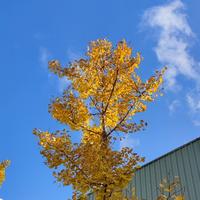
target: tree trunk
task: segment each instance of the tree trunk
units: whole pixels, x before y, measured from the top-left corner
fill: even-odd
[[[106,196],[107,188],[107,183],[104,187],[104,193],[103,200],[106,200]]]

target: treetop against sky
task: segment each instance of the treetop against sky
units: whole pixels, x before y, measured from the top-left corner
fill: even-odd
[[[91,0],[81,1],[68,1],[40,0],[28,1],[20,0],[18,1],[4,1],[0,8],[0,20],[2,27],[0,34],[1,38],[1,90],[2,96],[0,100],[1,118],[1,137],[0,144],[1,160],[9,159],[13,163],[6,169],[7,177],[0,191],[0,198],[16,200],[65,199],[72,194],[72,189],[55,183],[50,171],[44,164],[43,159],[40,155],[36,137],[31,132],[36,127],[50,132],[63,129],[63,125],[59,124],[51,118],[48,112],[49,100],[61,95],[68,84],[68,80],[64,78],[59,79],[48,71],[48,61],[57,59],[64,64],[83,58],[89,41],[94,41],[98,38],[106,38],[114,44],[125,39],[128,45],[133,48],[133,52],[141,52],[142,61],[138,72],[146,81],[156,69],[160,70],[164,66],[169,67],[164,77],[164,97],[155,99],[155,103],[149,104],[147,112],[139,113],[135,120],[139,122],[141,118],[148,123],[147,128],[138,134],[126,135],[125,139],[115,144],[114,149],[119,150],[126,146],[130,147],[141,156],[145,156],[147,162],[199,136],[200,115],[199,76],[199,57],[200,51],[198,39],[200,34],[199,19],[199,0],[183,0],[167,1],[162,0],[150,1],[146,0],[134,2],[130,0],[95,1]],[[82,135],[78,133],[72,134],[71,139],[73,143],[80,141]]]

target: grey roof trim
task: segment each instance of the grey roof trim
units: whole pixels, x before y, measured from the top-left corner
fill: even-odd
[[[160,156],[153,160],[148,162],[148,163],[145,164],[141,166],[138,170],[139,170],[153,163],[153,162],[157,162],[155,161],[159,160],[164,157],[168,156],[168,155],[173,153],[191,144],[195,142],[200,141],[200,137],[198,137],[193,140],[187,143],[182,145],[182,146],[176,148],[171,151],[170,151],[167,153],[161,156]]]

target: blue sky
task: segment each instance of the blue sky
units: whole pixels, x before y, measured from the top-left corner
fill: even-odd
[[[143,119],[149,123],[147,129],[126,139],[120,146],[127,145],[132,146],[137,152],[146,157],[147,162],[199,136],[200,132],[200,85],[199,80],[200,70],[200,28],[199,24],[200,16],[199,10],[200,4],[199,0],[176,0],[172,1],[160,0],[151,1],[147,0],[138,1],[126,0],[87,0],[83,1],[73,0],[42,0],[8,0],[1,1],[0,12],[0,20],[1,28],[0,33],[1,43],[0,50],[1,64],[0,85],[1,93],[0,104],[1,116],[0,133],[1,137],[0,144],[0,160],[9,159],[13,162],[7,171],[7,179],[0,191],[0,198],[7,200],[53,200],[57,199],[62,200],[69,198],[71,194],[71,187],[64,187],[54,182],[51,172],[44,164],[44,160],[39,153],[39,149],[36,138],[32,134],[32,130],[36,127],[45,130],[55,130],[63,127],[51,118],[48,112],[48,104],[51,97],[59,95],[66,84],[65,80],[60,81],[48,72],[47,65],[48,60],[55,58],[60,60],[64,64],[83,55],[86,50],[89,41],[99,38],[106,38],[115,43],[120,40],[125,39],[131,44],[135,51],[141,52],[144,60],[141,66],[141,75],[146,78],[165,65],[168,65],[169,71],[165,79],[165,95],[149,105],[146,113],[140,114],[139,118]],[[79,139],[74,134],[74,140]]]

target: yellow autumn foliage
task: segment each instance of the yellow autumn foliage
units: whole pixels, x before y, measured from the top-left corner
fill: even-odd
[[[181,182],[179,177],[177,176],[176,175],[172,181],[169,181],[169,177],[165,177],[159,185],[159,190],[160,194],[157,199],[158,200],[185,200],[185,198],[183,194],[179,194],[182,193],[183,193],[181,186]]]
[[[68,126],[72,131],[78,131],[82,133],[81,143],[77,144],[73,144],[67,131],[57,131],[53,133],[38,130],[34,130],[34,134],[38,136],[39,140],[39,144],[42,148],[41,153],[46,159],[46,164],[51,168],[55,168],[54,175],[58,181],[66,185],[72,185],[74,189],[73,199],[80,198],[84,199],[87,191],[92,190],[95,194],[97,200],[117,199],[121,194],[122,188],[126,185],[133,175],[139,164],[144,159],[135,154],[131,148],[124,148],[119,151],[112,149],[112,142],[120,138],[116,134],[126,134],[138,131],[144,128],[146,124],[142,119],[139,123],[133,121],[134,116],[138,113],[146,111],[148,107],[148,103],[154,101],[160,92],[160,88],[163,78],[164,69],[156,73],[144,82],[138,74],[139,66],[142,59],[140,53],[136,53],[136,56],[132,56],[132,48],[128,46],[125,40],[121,41],[115,47],[107,40],[103,39],[99,39],[90,43],[85,57],[70,63],[68,67],[63,67],[58,60],[49,61],[49,70],[61,77],[68,78],[69,82],[62,96],[52,101],[49,107],[49,111],[53,118],[57,120],[64,125]]]
[[[0,186],[2,186],[2,185],[5,180],[5,171],[8,166],[9,166],[10,162],[9,160],[5,160],[5,161],[0,162]]]

